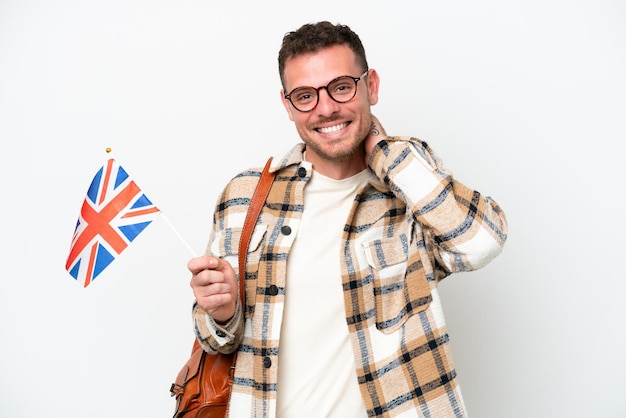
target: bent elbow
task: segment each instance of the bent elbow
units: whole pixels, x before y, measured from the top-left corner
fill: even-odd
[[[506,240],[506,236],[496,238],[486,230],[480,229],[478,233],[470,240],[464,243],[458,244],[452,249],[440,254],[442,261],[447,269],[451,272],[469,271],[476,270],[485,266],[502,252],[504,243]]]

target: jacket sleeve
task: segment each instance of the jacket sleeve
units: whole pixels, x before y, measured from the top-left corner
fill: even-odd
[[[415,138],[401,137],[389,137],[377,144],[369,161],[370,168],[391,190],[396,196],[405,202],[412,218],[421,226],[428,245],[432,247],[438,270],[442,269],[443,276],[455,272],[475,270],[485,265],[501,252],[507,236],[507,224],[505,215],[495,201],[453,179],[452,174],[444,169],[441,161],[426,143]]]
[[[243,337],[244,321],[241,301],[239,300],[233,317],[226,324],[219,324],[199,306],[194,302],[192,310],[193,327],[198,341],[205,351],[212,354],[216,352],[231,353],[237,349]],[[239,235],[233,240],[233,229],[227,222],[225,212],[235,212],[243,210],[245,215],[245,208],[229,207],[229,191],[233,188],[229,184],[218,200],[213,217],[213,225],[208,244],[206,254],[221,258],[229,262],[239,277],[238,264],[238,253],[231,248],[237,248]]]
[[[241,305],[240,300],[237,305],[236,312],[232,319],[225,324],[219,324],[194,302],[192,312],[194,330],[198,341],[205,351],[212,354],[217,352],[230,353],[236,350],[243,336],[243,322]]]

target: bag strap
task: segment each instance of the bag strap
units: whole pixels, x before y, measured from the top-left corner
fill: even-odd
[[[263,170],[259,181],[252,196],[245,220],[239,243],[239,289],[241,304],[243,309],[245,298],[245,276],[248,247],[250,243],[252,234],[260,213],[264,205],[276,173],[270,173],[269,169],[271,165],[272,157],[270,157],[267,162]]]

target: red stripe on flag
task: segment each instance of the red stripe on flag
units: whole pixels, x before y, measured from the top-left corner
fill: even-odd
[[[66,270],[70,267],[83,250],[96,235],[99,235],[110,244],[119,255],[128,245],[120,236],[114,228],[110,226],[110,221],[121,212],[140,191],[137,185],[132,180],[129,185],[116,196],[99,212],[93,209],[86,200],[84,201],[81,214],[87,225],[72,248],[66,264]]]
[[[88,269],[86,273],[85,278],[84,287],[86,287],[90,284],[94,269],[98,243],[97,242],[92,245],[92,247],[90,253],[89,261],[88,265]]]
[[[145,215],[147,214],[159,212],[159,208],[153,207],[152,208],[140,210],[135,211],[127,213],[126,214],[121,217],[123,218],[131,218],[137,216]]]
[[[113,164],[114,161],[115,160],[111,159],[107,161],[107,167],[105,171],[105,177],[102,186],[100,201],[99,200],[98,204],[102,204],[105,201],[107,192],[112,170],[111,168]]]

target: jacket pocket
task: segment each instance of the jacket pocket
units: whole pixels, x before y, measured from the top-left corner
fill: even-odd
[[[246,257],[245,295],[256,295],[256,280],[258,273],[259,264],[265,243],[267,228],[267,224],[257,224],[252,234]],[[241,238],[243,227],[234,227],[225,229],[216,233],[216,237],[211,246],[211,254],[221,257],[228,261],[239,276],[239,243]],[[246,304],[248,308],[246,311],[250,313],[254,303],[254,297],[250,302]]]
[[[371,241],[364,244],[365,256],[373,274],[373,286],[376,314],[376,327],[384,333],[391,333],[397,331],[407,320],[412,314],[422,311],[427,308],[431,298],[430,287],[422,269],[409,268],[409,266],[421,265],[421,262],[414,260],[419,257],[417,252],[409,254],[409,245],[405,233],[399,236]]]

